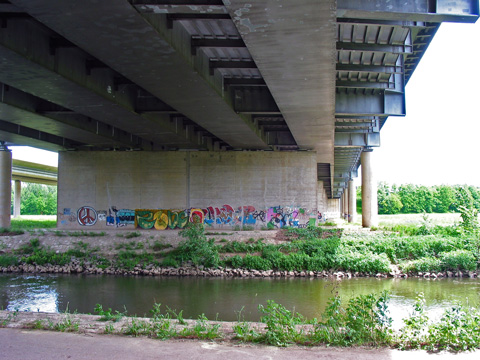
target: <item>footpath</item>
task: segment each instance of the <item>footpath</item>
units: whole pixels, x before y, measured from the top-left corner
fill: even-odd
[[[246,344],[234,344],[230,342],[210,342],[194,340],[155,340],[147,338],[106,335],[67,333],[38,330],[29,330],[10,328],[0,328],[0,359],[18,360],[22,359],[51,360],[62,360],[66,359],[75,360],[126,360],[181,359],[203,360],[216,359],[222,360],[269,359],[289,360],[298,359],[317,359],[374,360],[414,360],[418,359],[445,360],[467,360],[480,359],[480,351],[456,354],[443,352],[438,354],[430,354],[424,351],[402,351],[386,349],[303,347],[294,346],[286,348],[280,348],[269,346]]]

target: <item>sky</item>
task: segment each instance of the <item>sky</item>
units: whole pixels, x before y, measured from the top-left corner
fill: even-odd
[[[443,23],[416,69],[406,88],[406,117],[389,117],[381,132],[381,146],[373,151],[374,170],[377,181],[385,181],[391,184],[402,184],[409,183],[426,185],[461,184],[480,186],[480,163],[479,159],[480,141],[480,20],[475,24]],[[58,161],[56,153],[25,147],[12,147],[13,158],[56,166]]]

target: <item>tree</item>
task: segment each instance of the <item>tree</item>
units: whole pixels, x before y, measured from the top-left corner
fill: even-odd
[[[21,212],[22,215],[55,215],[57,212],[57,187],[40,184],[30,183],[22,183]]]

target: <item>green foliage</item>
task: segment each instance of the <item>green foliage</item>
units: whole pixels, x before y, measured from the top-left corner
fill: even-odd
[[[390,343],[393,333],[391,326],[392,321],[389,315],[387,305],[389,298],[387,292],[383,292],[378,297],[374,294],[364,295],[352,298],[348,303],[347,307],[343,308],[339,297],[332,298],[328,303],[325,311],[322,315],[323,322],[319,322],[315,324],[315,330],[311,336],[314,343],[323,343],[331,345],[345,346],[360,345],[385,345]]]
[[[127,234],[126,233],[125,238],[129,239],[131,238],[140,237],[141,235],[141,233],[139,232],[132,232]]]
[[[57,186],[54,186],[32,183],[22,183],[22,189],[20,211],[22,215],[55,215],[57,212]]]
[[[186,228],[179,232],[179,235],[185,238],[172,253],[176,260],[182,263],[190,260],[195,265],[202,265],[210,268],[219,266],[220,262],[217,248],[214,244],[214,239],[207,240],[204,232],[204,228],[203,224],[195,223],[189,223]]]
[[[94,313],[96,313],[100,316],[101,316],[99,320],[102,321],[110,321],[117,322],[127,314],[127,310],[125,308],[125,312],[121,312],[117,311],[113,312],[111,308],[109,308],[106,310],[104,310],[102,305],[97,303],[94,310]]]
[[[115,266],[118,268],[129,270],[133,270],[137,266],[143,267],[147,264],[154,263],[154,256],[145,252],[139,254],[133,251],[129,250],[123,250],[119,251],[114,260]]]
[[[208,339],[210,340],[221,337],[219,332],[220,324],[212,324],[208,322],[208,318],[202,313],[198,318],[195,324],[192,328],[188,327],[184,328],[180,333],[181,336],[189,338]]]
[[[391,186],[384,182],[380,182],[377,188],[378,206],[379,214],[418,213],[424,212],[429,213],[435,212],[438,213],[455,212],[462,211],[460,207],[465,207],[480,210],[480,195],[478,189],[472,186],[452,186],[444,185],[429,187],[410,184],[403,184],[398,187],[394,185]],[[466,206],[465,202],[469,202],[469,206]]]
[[[266,332],[261,337],[262,342],[272,345],[279,346],[286,346],[292,343],[301,342],[304,337],[302,329],[296,326],[305,323],[305,318],[299,314],[292,311],[288,310],[282,305],[276,303],[272,300],[268,300],[266,308],[260,304],[257,309],[263,314],[260,321],[266,324]]]
[[[454,251],[441,253],[440,258],[442,269],[447,270],[460,270],[475,271],[477,268],[477,261],[475,257],[471,251],[465,250],[456,250]]]
[[[167,257],[163,259],[162,264],[163,267],[172,267],[177,268],[179,265],[176,259],[171,256],[167,256]]]
[[[18,265],[18,259],[16,256],[7,254],[1,254],[0,257],[0,267],[3,267],[14,266]]]
[[[169,244],[165,244],[164,242],[158,240],[154,242],[154,244],[149,247],[154,251],[161,251],[165,249],[170,248],[173,246]]]
[[[350,271],[354,271],[368,273],[387,273],[389,269],[390,262],[386,254],[375,254],[371,252],[359,253],[347,250],[340,253],[337,260],[340,269]]]
[[[54,220],[44,220],[16,219],[12,218],[11,221],[11,225],[10,229],[13,230],[23,230],[38,229],[42,229],[55,228],[56,226],[56,221]]]
[[[465,351],[480,348],[480,313],[476,310],[472,308],[466,308],[460,305],[456,305],[451,308],[446,310],[441,318],[438,322],[430,324],[424,311],[425,301],[422,293],[420,294],[415,304],[413,313],[407,318],[403,320],[405,325],[400,329],[396,339],[396,345],[402,349],[423,349],[433,351],[449,350],[450,351]]]

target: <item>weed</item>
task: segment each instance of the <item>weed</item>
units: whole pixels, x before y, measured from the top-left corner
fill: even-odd
[[[141,236],[141,233],[139,232],[132,232],[127,234],[126,233],[125,238],[129,239],[139,237]]]
[[[132,318],[126,325],[122,330],[125,335],[131,335],[136,337],[138,336],[151,334],[152,328],[152,327],[149,321]]]
[[[107,234],[104,232],[92,232],[80,231],[77,231],[73,232],[67,232],[68,236],[77,237],[99,237],[104,236]]]
[[[14,266],[18,265],[18,259],[17,257],[13,255],[3,254],[4,255],[0,255],[0,267],[3,267]]]
[[[173,246],[169,244],[166,244],[162,241],[156,240],[153,245],[150,246],[150,250],[151,249],[154,251],[161,251],[165,249],[170,248]]]
[[[262,339],[265,343],[278,346],[286,346],[292,343],[301,342],[303,338],[303,330],[296,327],[305,322],[305,318],[301,315],[292,311],[287,310],[284,306],[276,303],[272,300],[268,300],[266,308],[260,304],[257,309],[263,314],[261,321],[266,324],[266,332],[262,335]]]
[[[67,235],[62,231],[57,230],[53,232],[55,233],[54,234],[59,237],[63,237]]]
[[[57,331],[66,332],[74,332],[78,331],[79,327],[79,322],[73,319],[72,319],[71,315],[67,313],[61,321],[53,325],[53,330]]]
[[[113,314],[111,307],[106,310],[103,310],[103,306],[100,304],[96,304],[94,311],[94,313],[98,313],[99,316],[101,316],[99,320],[102,321],[110,321],[117,322],[127,314],[127,312],[126,308],[124,308],[124,312],[120,312],[116,310]]]
[[[254,342],[259,340],[260,334],[253,328],[249,322],[245,321],[243,317],[243,313],[244,307],[238,312],[237,316],[238,322],[233,326],[233,330],[235,334],[235,338],[247,342]]]
[[[107,334],[114,334],[115,332],[115,328],[113,324],[106,324],[105,326],[104,333]]]
[[[183,325],[187,325],[187,324],[183,317],[183,310],[182,310],[178,313],[175,312],[177,311],[170,308],[167,305],[167,310],[168,314],[172,315],[172,316],[178,320],[179,324]],[[156,303],[155,305],[157,305]]]
[[[192,328],[188,327],[184,328],[180,333],[181,336],[189,338],[208,339],[213,339],[221,337],[219,331],[220,324],[210,324],[207,317],[202,313],[198,318],[195,324]]]

